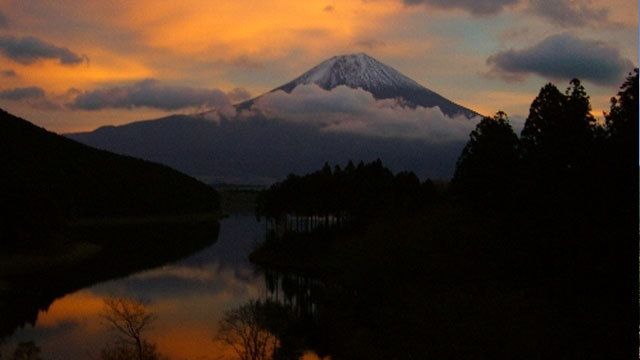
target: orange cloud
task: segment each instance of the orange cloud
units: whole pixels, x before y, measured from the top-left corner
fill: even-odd
[[[53,61],[46,61],[31,65],[25,65],[12,63],[6,59],[0,58],[0,68],[12,68],[21,76],[13,81],[26,85],[36,85],[46,88],[48,92],[62,93],[73,87],[78,88],[92,87],[99,83],[106,82],[115,82],[153,77],[153,71],[136,60],[112,53],[106,54],[103,50],[94,49],[91,63],[70,67],[61,66]]]
[[[304,48],[312,52],[321,50],[332,44],[348,42],[362,29],[374,27],[387,14],[399,7],[392,2],[378,2],[364,5],[360,0],[343,1],[331,12],[322,11],[326,5],[326,0],[314,0],[302,2],[292,2],[283,0],[266,2],[241,0],[232,2],[192,1],[189,5],[165,2],[160,5],[154,3],[155,10],[145,22],[144,37],[151,46],[165,48],[182,53],[217,57],[222,52],[230,58],[246,55],[270,58],[282,56],[293,48]]]
[[[297,47],[320,52],[325,47],[351,43],[353,39],[376,28],[385,17],[398,11],[404,11],[402,4],[393,0],[385,0],[365,3],[360,0],[346,0],[334,5],[332,12],[324,11],[327,5],[326,0],[311,0],[303,2],[280,0],[261,2],[250,0],[227,1],[187,0],[181,2],[150,0],[136,2],[118,0],[110,1],[108,6],[101,2],[84,2],[68,1],[74,5],[64,4],[54,10],[50,0],[40,6],[49,6],[54,11],[67,13],[71,16],[79,16],[126,32],[139,39],[142,44],[171,53],[214,59],[219,58],[232,59],[242,56],[259,56],[263,58],[279,57]],[[89,54],[85,49],[79,49]]]

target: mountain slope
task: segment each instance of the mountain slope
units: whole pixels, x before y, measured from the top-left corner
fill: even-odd
[[[223,120],[219,122],[207,121],[204,116],[175,115],[160,119],[136,122],[125,125],[104,127],[91,132],[65,135],[75,140],[100,148],[163,163],[198,178],[211,182],[269,184],[285,177],[290,173],[303,173],[313,171],[327,162],[346,165],[349,160],[370,162],[379,158],[394,171],[411,170],[423,178],[447,178],[452,175],[456,160],[464,144],[464,140],[439,144],[430,144],[418,139],[382,138],[354,134],[323,131],[313,124],[297,123],[258,116],[244,120]]]
[[[289,93],[299,85],[315,84],[326,90],[330,90],[341,85],[356,89],[360,88],[370,93],[377,99],[401,98],[410,106],[434,107],[438,106],[444,114],[450,116],[463,115],[469,118],[480,115],[474,111],[459,105],[430,90],[392,68],[363,53],[337,56],[324,61],[295,79],[271,91],[272,92],[282,90]],[[241,109],[250,107],[256,99],[252,99],[237,106]]]
[[[219,200],[215,190],[186,175],[165,166],[92,148],[48,131],[0,110],[0,171],[3,175],[1,181],[0,208],[11,216],[3,218],[1,231],[10,227],[15,230],[24,224],[60,220],[75,217],[158,215],[169,215],[212,211],[217,209]]]

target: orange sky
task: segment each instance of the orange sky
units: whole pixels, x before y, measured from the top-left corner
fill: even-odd
[[[0,106],[52,130],[60,132],[92,129],[101,125],[118,124],[180,112],[187,113],[199,110],[191,107],[169,111],[151,107],[111,108],[89,111],[69,108],[78,91],[91,91],[153,78],[165,84],[203,89],[219,89],[225,92],[241,87],[254,96],[284,83],[332,55],[364,51],[451,100],[486,114],[502,109],[513,115],[526,116],[529,103],[546,82],[554,80],[563,89],[569,80],[526,72],[519,81],[507,81],[499,76],[489,76],[488,58],[502,51],[526,49],[553,35],[569,34],[585,41],[602,42],[618,51],[620,59],[638,65],[638,2],[625,0],[556,0],[556,13],[542,11],[535,0],[497,0],[492,3],[510,3],[489,13],[478,12],[471,1],[459,1],[457,7],[442,7],[439,1],[427,0],[411,7],[401,0],[312,0],[303,2],[284,0],[261,1],[239,0],[234,2],[205,0],[106,1],[0,0]],[[89,59],[78,64],[61,64],[58,58],[41,56],[27,63],[1,52],[2,40],[10,37],[17,39],[31,37]],[[616,85],[587,82],[585,83],[597,114],[607,107],[609,98],[617,92]],[[2,98],[2,91],[38,86],[46,93],[45,98]]]

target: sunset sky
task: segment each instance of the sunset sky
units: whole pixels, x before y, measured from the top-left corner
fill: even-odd
[[[175,1],[0,0],[0,107],[56,132],[91,130],[99,126],[154,118],[174,113],[192,113],[255,96],[283,84],[331,56],[348,53],[364,52],[455,102],[485,114],[503,110],[513,117],[526,117],[530,103],[544,84],[552,80],[562,90],[572,77],[580,77],[591,96],[594,114],[601,115],[629,71],[638,66],[638,0],[380,0],[236,1],[190,0]]]

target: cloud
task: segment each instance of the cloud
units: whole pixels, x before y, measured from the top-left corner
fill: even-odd
[[[59,110],[61,106],[47,99],[45,92],[42,88],[35,86],[28,86],[30,87],[13,88],[0,91],[0,99],[24,103],[35,109],[48,110]]]
[[[443,9],[459,9],[464,10],[474,15],[487,15],[496,14],[502,11],[505,6],[516,4],[520,0],[403,0],[405,5],[416,5],[423,4],[425,5]]]
[[[231,110],[235,115],[235,111],[231,105],[232,100],[249,97],[248,91],[241,89],[234,89],[229,94],[217,89],[205,89],[182,86],[165,85],[155,79],[147,79],[135,83],[121,86],[114,86],[102,89],[79,92],[75,98],[68,106],[73,109],[90,110],[99,110],[109,108],[115,108],[130,109],[144,107],[165,110],[175,110],[193,107],[198,108],[214,108],[226,114]]]
[[[555,79],[564,79],[578,78],[602,85],[617,85],[634,66],[630,60],[621,57],[619,50],[600,41],[580,39],[570,34],[561,34],[551,36],[531,47],[519,50],[511,50],[500,52],[489,57],[486,62],[491,68],[489,75],[498,75],[508,80],[522,80],[526,75],[533,74]]]
[[[333,12],[335,11],[335,7],[332,5],[326,5],[323,9],[323,11],[328,12]]]
[[[419,139],[434,143],[440,143],[467,139],[476,124],[476,120],[470,120],[463,116],[454,118],[444,115],[439,108],[427,108],[421,107],[413,108],[401,106],[397,100],[375,100],[371,94],[361,89],[352,89],[345,86],[339,86],[328,92],[314,84],[296,87],[291,93],[277,91],[258,98],[252,108],[269,117],[288,121],[312,124],[320,127],[323,131],[352,133],[369,136]]]
[[[529,11],[548,20],[552,23],[563,27],[580,26],[590,25],[594,26],[615,25],[609,21],[609,9],[601,8],[596,9],[590,6],[591,1],[587,0],[529,0],[528,5]]]
[[[0,11],[0,29],[6,28],[5,29],[9,27],[9,23],[8,19],[4,13]]]
[[[27,37],[19,38],[12,36],[2,36],[0,39],[0,53],[13,60],[24,65],[28,65],[43,59],[57,59],[63,65],[77,65],[89,60],[86,55],[79,55],[64,47],[59,47],[34,37]]]
[[[0,71],[0,74],[4,77],[10,78],[15,77],[17,77],[17,73],[13,70],[11,69],[6,70]]]
[[[37,99],[45,97],[45,93],[43,89],[39,87],[33,86],[28,87],[16,88],[4,90],[0,92],[0,99],[12,100],[17,101],[17,100],[32,99]]]
[[[520,5],[517,10],[531,13],[541,17],[556,25],[564,27],[581,26],[590,26],[601,27],[605,26],[614,27],[621,25],[611,21],[609,15],[609,9],[605,8],[595,8],[592,4],[594,0],[472,0],[402,0],[405,5],[425,5],[430,7],[448,10],[453,10],[457,9],[466,11],[473,15],[492,15],[500,13],[508,6]]]

